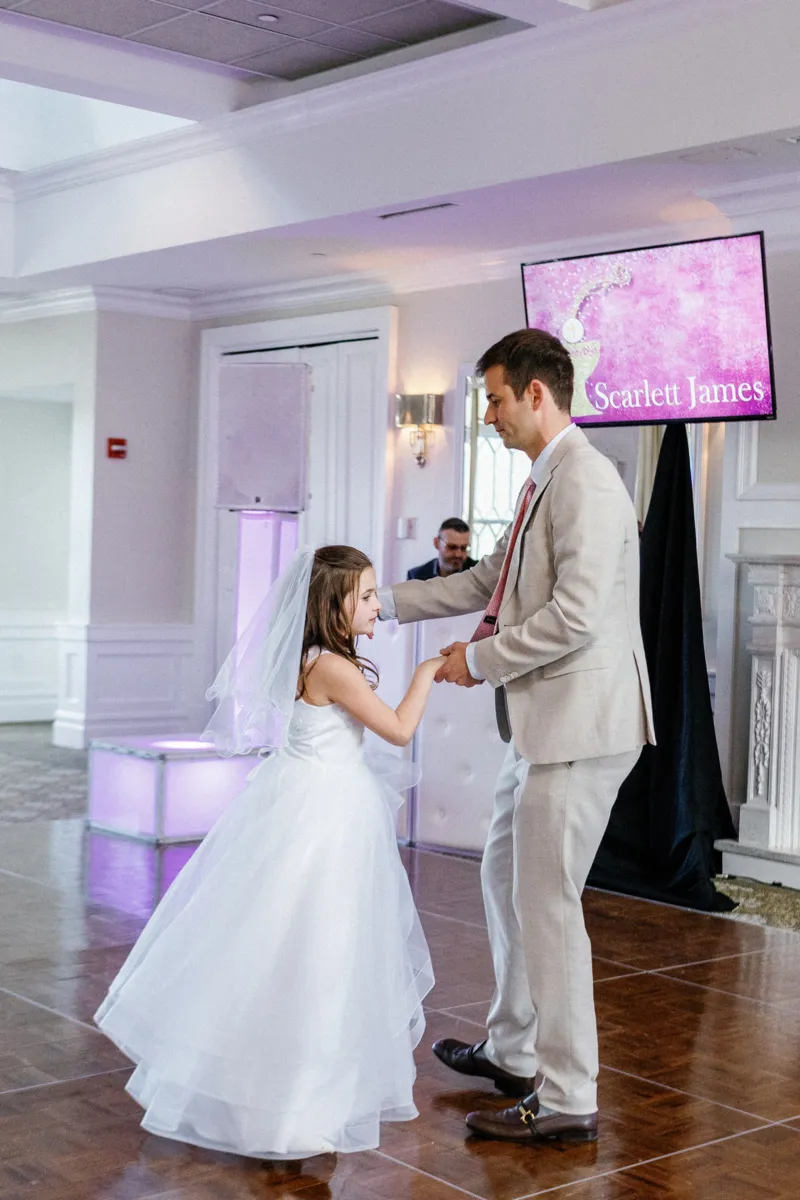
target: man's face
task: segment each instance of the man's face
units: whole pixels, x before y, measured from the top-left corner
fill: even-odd
[[[536,388],[541,386],[534,380],[519,401],[506,380],[504,368],[498,365],[487,369],[484,380],[487,402],[484,424],[493,426],[507,449],[527,449],[538,427],[538,414],[532,401]]]
[[[469,532],[460,532],[450,529],[441,530],[434,540],[434,545],[438,553],[440,575],[446,575],[462,571],[468,552],[470,536]]]

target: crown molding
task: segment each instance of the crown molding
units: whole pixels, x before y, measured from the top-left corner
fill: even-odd
[[[711,236],[724,232],[718,221],[692,225],[670,225],[511,248],[496,252],[480,251],[399,269],[386,276],[354,275],[331,276],[325,279],[269,285],[262,287],[208,293],[194,302],[191,309],[196,320],[209,320],[261,312],[289,312],[335,304],[382,300],[406,294],[519,278],[522,264],[620,250],[634,249],[674,241]]]
[[[118,287],[77,287],[0,301],[0,324],[98,311],[204,321],[268,311],[288,313],[343,304],[361,304],[400,295],[517,278],[522,263],[643,246],[687,236],[685,227],[661,227],[618,234],[608,234],[490,252],[473,252],[393,271],[391,275],[352,274],[239,289],[211,291],[194,298],[175,297],[148,291]]]
[[[192,305],[193,319],[203,321],[261,313],[265,311],[277,313],[320,308],[345,302],[356,304],[398,293],[399,289],[387,280],[365,275],[360,277],[342,275],[320,279],[210,292],[199,298]]]
[[[640,248],[731,233],[729,224],[722,215],[719,220],[658,226],[490,251],[473,252],[393,271],[390,275],[352,274],[238,289],[212,291],[193,297],[178,297],[143,290],[119,287],[73,288],[0,302],[0,324],[84,312],[111,312],[201,322],[266,313],[273,315],[345,305],[361,306],[367,303],[384,303],[402,295],[520,278],[521,264]],[[765,231],[767,250],[773,254],[800,250],[800,222],[797,229]],[[740,232],[758,232],[754,227]]]
[[[795,172],[723,185],[706,189],[697,189],[698,196],[711,201],[727,215],[733,217],[743,217],[800,208],[800,172]]]
[[[402,295],[519,278],[522,264],[625,250],[725,235],[732,231],[722,215],[718,220],[657,226],[517,247],[496,252],[475,252],[395,271],[389,277],[342,275],[323,279],[207,293],[192,303],[194,320],[203,321],[268,312],[274,314],[350,303],[381,302]],[[768,251],[774,254],[800,250],[800,232],[788,232],[766,232],[765,238]],[[759,232],[755,229],[741,232]]]
[[[768,253],[775,254],[797,252],[800,248],[800,174],[796,172],[738,182],[705,189],[697,189],[698,196],[711,201],[732,224],[736,233],[763,231]]]
[[[167,318],[178,320],[192,320],[194,315],[192,302],[188,298],[139,289],[100,286],[93,289],[97,311],[122,313],[130,315],[138,315]]]
[[[64,289],[21,297],[16,297],[8,301],[0,302],[0,324],[7,324],[30,320],[70,315],[95,311],[95,303],[92,288],[83,288]]]
[[[66,316],[90,312],[113,312],[185,320],[193,319],[192,306],[183,299],[135,289],[100,287],[74,287],[3,300],[0,296],[0,324],[8,324],[31,320]]]
[[[582,48],[594,49],[640,32],[655,33],[663,27],[673,31],[682,24],[691,26],[710,16],[731,16],[727,0],[638,0],[593,11],[577,11],[560,22],[448,50],[436,55],[316,87],[210,119],[197,125],[164,133],[60,163],[21,173],[12,186],[18,199],[31,199],[147,170],[323,124],[350,114],[390,107],[426,92],[440,93],[461,82],[475,83],[476,72],[504,72],[560,51],[568,55]],[[762,0],[739,0],[742,5]]]

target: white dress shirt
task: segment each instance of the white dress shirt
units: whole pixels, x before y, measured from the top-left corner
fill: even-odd
[[[570,432],[575,427],[571,422],[551,440],[532,463],[530,474],[530,480],[538,487],[544,475],[551,456],[556,447]],[[388,586],[378,589],[378,599],[382,607],[380,614],[380,620],[386,620],[395,619],[397,614],[392,588]],[[482,681],[486,678],[478,668],[475,659],[476,643],[468,643],[466,651],[467,665],[471,675],[477,680]]]
[[[551,440],[532,463],[529,480],[538,488],[544,476],[550,458],[557,445],[566,437],[575,426],[571,422]],[[477,643],[469,643],[466,649],[466,659],[468,668],[473,678],[482,681],[486,678],[477,666],[475,655]]]

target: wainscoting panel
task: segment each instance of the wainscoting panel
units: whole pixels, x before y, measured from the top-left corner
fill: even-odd
[[[191,625],[62,625],[58,627],[59,695],[53,739],[56,745],[81,748],[94,738],[141,734],[189,732],[192,722],[189,698],[194,650],[194,631]]]
[[[48,721],[53,719],[57,703],[58,663],[57,623],[60,614],[51,613],[26,613],[0,612],[0,723]]]

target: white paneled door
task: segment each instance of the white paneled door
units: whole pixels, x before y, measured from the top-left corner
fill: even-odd
[[[311,368],[310,424],[308,438],[308,492],[305,510],[299,514],[298,545],[337,543],[354,545],[368,554],[380,572],[384,539],[384,451],[386,436],[386,408],[374,402],[380,391],[378,375],[380,367],[379,345],[376,337],[340,342],[238,354],[231,361],[263,364],[304,363]],[[239,513],[219,510],[217,530],[217,585],[216,662],[219,666],[235,639],[235,606],[231,600],[238,568]]]

